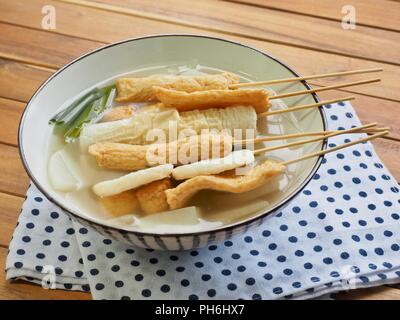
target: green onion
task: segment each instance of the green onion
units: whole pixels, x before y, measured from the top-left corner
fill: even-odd
[[[109,86],[99,89],[97,88],[91,91],[70,105],[70,106],[56,114],[49,122],[49,124],[53,124],[56,130],[65,132],[64,136],[66,144],[75,140],[79,136],[82,129],[85,125],[98,121],[106,110],[112,107],[112,104],[116,94],[116,90],[114,86]]]

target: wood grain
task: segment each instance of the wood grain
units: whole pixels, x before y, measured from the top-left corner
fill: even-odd
[[[50,76],[52,72],[31,65],[23,64],[3,59],[0,59],[0,96],[2,97],[20,101],[28,101],[38,87]]]
[[[25,106],[25,103],[7,99],[0,98],[0,142],[3,143],[12,145],[17,146],[17,135],[19,120],[22,114],[23,110]]]
[[[11,59],[21,60],[27,63],[56,69],[67,63],[74,58],[95,48],[102,46],[103,44],[98,42],[86,40],[74,37],[61,35],[48,32],[29,29],[4,23],[0,23],[0,39],[1,37],[0,48],[1,56]]]
[[[395,288],[391,288],[386,286],[379,287],[374,287],[366,289],[350,290],[352,291],[336,294],[334,299],[343,300],[355,300],[353,299],[362,300],[400,300],[400,290]]]
[[[119,0],[98,0],[94,1],[76,0],[60,0],[66,2],[85,3],[90,6],[94,2],[110,5],[133,9],[135,14],[145,16],[150,14],[155,19],[163,20],[200,28],[211,31],[218,32],[255,39],[280,43],[291,46],[296,46],[321,51],[332,52],[345,55],[398,64],[399,60],[396,51],[400,52],[400,34],[395,32],[359,26],[353,30],[344,30],[339,22],[298,15],[286,12],[248,6],[236,3],[230,3],[213,0],[192,1],[189,7],[186,0],[169,0],[157,1],[137,0],[133,1]],[[393,50],[381,50],[389,47]]]
[[[31,299],[40,300],[86,300],[91,299],[91,295],[88,293],[67,291],[61,290],[47,290],[38,285],[30,284],[22,281],[16,282],[9,282],[5,280],[5,273],[3,267],[0,276],[0,300],[33,300]],[[0,248],[0,264],[5,266],[5,264],[7,253],[7,249],[3,248]]]
[[[0,2],[0,21],[4,21],[23,25],[30,28],[40,28],[41,13],[38,8],[49,3],[55,6],[60,13],[57,19],[57,33],[77,36],[87,39],[91,39],[98,43],[117,41],[123,39],[151,34],[156,30],[163,30],[163,32],[186,32],[198,34],[205,34],[196,29],[129,16],[88,8],[80,7],[78,12],[73,5],[46,0],[32,0],[27,3],[22,0],[16,0],[12,2]],[[277,57],[303,75],[377,67],[385,68],[381,75],[383,83],[378,86],[366,86],[354,87],[349,91],[382,98],[400,101],[399,79],[400,75],[400,67],[387,64],[374,62],[332,54],[323,53],[314,51],[243,38],[223,35],[226,38],[245,43],[265,51]],[[324,84],[338,83],[339,78],[324,79]],[[19,51],[19,59],[28,59],[30,55]],[[359,76],[351,76],[351,79],[358,80],[363,77]],[[220,36],[220,34],[208,32],[212,36]],[[103,22],[96,25],[95,20]],[[71,52],[71,59],[76,56]],[[58,42],[58,46],[62,46],[62,42]],[[68,21],[74,21],[73,25]]]
[[[329,0],[304,0],[300,1],[296,0],[225,0],[224,1],[255,5],[260,7],[295,13],[338,21],[342,21],[343,15],[341,11],[343,7],[350,4],[356,9],[356,24],[361,25],[385,29],[397,31],[400,31],[399,17],[400,15],[400,3],[392,1],[380,0],[379,3],[375,0],[337,0],[333,1]]]
[[[2,192],[15,195],[24,196],[28,186],[29,180],[27,175],[22,165],[19,155],[18,150],[16,147],[0,144],[0,178],[1,176],[0,185],[0,192]]]
[[[0,242],[0,246],[4,247],[8,247],[8,244],[11,238],[16,224],[18,219],[19,214],[24,198],[6,194],[0,192],[0,211],[1,223]]]

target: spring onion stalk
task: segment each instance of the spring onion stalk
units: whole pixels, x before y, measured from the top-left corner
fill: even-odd
[[[107,109],[111,108],[116,94],[116,90],[114,86],[109,86],[99,89],[97,88],[89,92],[65,109],[56,114],[49,122],[49,123],[54,125],[56,130],[65,132],[64,137],[67,144],[78,138],[83,127],[89,123],[93,123],[99,120]]]
[[[116,88],[105,88],[104,93],[100,98],[87,105],[86,107],[74,121],[71,125],[69,129],[65,134],[65,142],[69,143],[73,141],[78,138],[83,127],[88,124],[96,122],[101,118],[105,111],[112,107],[112,103],[114,99],[116,92]]]

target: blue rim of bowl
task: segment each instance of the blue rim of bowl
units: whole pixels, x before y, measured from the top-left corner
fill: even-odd
[[[58,76],[61,72],[77,62],[91,55],[112,47],[129,42],[155,38],[168,37],[186,37],[210,39],[229,43],[247,48],[273,60],[283,66],[295,76],[299,77],[301,76],[289,66],[273,56],[260,50],[238,42],[217,37],[191,34],[160,34],[134,38],[132,38],[109,44],[91,51],[73,60],[61,68],[48,78],[35,92],[29,100],[24,110],[19,123],[18,134],[18,144],[19,152],[24,168],[31,180],[39,190],[45,195],[48,200],[70,214],[78,218],[101,227],[113,230],[117,232],[130,233],[140,236],[145,236],[173,238],[180,237],[197,236],[224,231],[230,231],[252,223],[278,210],[283,207],[302,191],[311,180],[321,165],[324,155],[319,156],[310,173],[298,187],[293,192],[270,209],[265,212],[252,216],[244,220],[238,221],[231,224],[221,226],[216,228],[194,232],[174,233],[159,233],[147,232],[125,229],[100,223],[91,219],[90,217],[84,217],[78,213],[73,212],[73,210],[67,208],[49,195],[46,191],[35,178],[29,167],[25,157],[22,145],[22,134],[25,117],[30,106],[36,97],[46,86],[52,79]],[[327,130],[327,121],[325,113],[321,105],[318,109],[320,113],[323,125],[323,129]],[[304,79],[300,82],[309,90],[313,88]],[[315,93],[311,93],[316,103],[321,101]],[[322,142],[321,150],[326,149],[327,141]]]

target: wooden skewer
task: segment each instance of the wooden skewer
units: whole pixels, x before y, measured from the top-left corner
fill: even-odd
[[[382,79],[376,78],[373,79],[370,79],[359,81],[345,83],[334,85],[319,88],[307,90],[304,90],[288,93],[272,96],[269,97],[269,100],[279,99],[300,95],[312,93],[325,91],[335,89],[353,86],[371,83],[378,82]]]
[[[285,144],[276,146],[263,148],[256,150],[254,150],[254,154],[265,153],[263,152],[268,152],[285,148],[289,148],[295,146],[323,140],[327,139],[327,138],[339,135],[344,134],[352,133],[360,130],[363,129],[369,128],[376,125],[375,123],[365,125],[345,130],[339,130],[321,137],[303,140]]]
[[[334,147],[316,152],[305,155],[296,159],[291,160],[283,162],[281,163],[286,166],[294,163],[308,159],[314,157],[327,154],[332,152],[352,146],[360,143],[368,141],[387,135],[389,132],[388,130],[363,138],[350,142]]]
[[[234,144],[244,144],[253,142],[254,143],[273,141],[280,140],[286,140],[296,138],[311,136],[324,136],[336,132],[341,132],[344,130],[336,130],[334,131],[325,131],[303,132],[283,135],[271,136],[262,137],[249,139],[237,140],[234,141]],[[388,130],[388,127],[378,128],[371,128],[377,125],[377,123],[369,123],[367,128],[354,131],[354,133],[366,133],[380,131]]]
[[[321,74],[305,76],[301,77],[295,77],[282,79],[253,82],[234,84],[229,86],[230,89],[234,89],[242,87],[254,86],[267,85],[291,82],[321,78],[326,78],[328,77],[341,76],[359,74],[377,72],[383,71],[383,68],[372,68],[370,69],[365,69],[350,71]]]
[[[355,99],[355,97],[353,96],[350,96],[346,97],[336,99],[328,100],[327,100],[316,103],[307,104],[299,106],[297,106],[285,109],[270,111],[265,112],[257,114],[258,119],[260,117],[273,115],[285,113],[290,112],[307,109],[317,107],[324,105],[330,104],[343,101],[349,101]]]

